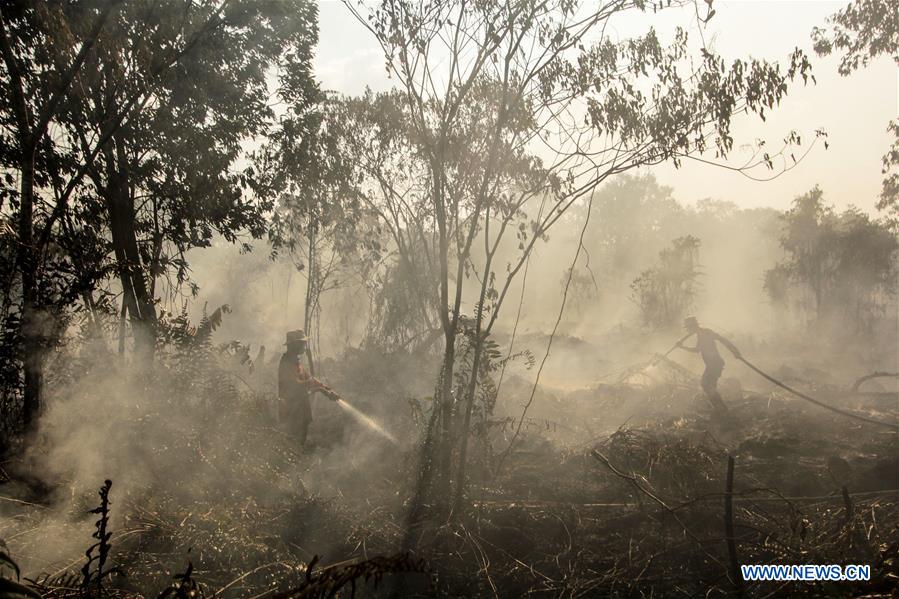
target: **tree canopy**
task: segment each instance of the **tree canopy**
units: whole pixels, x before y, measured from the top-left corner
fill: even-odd
[[[208,245],[214,233],[234,242],[242,232],[258,237],[268,229],[264,215],[272,201],[265,189],[255,184],[256,174],[243,145],[275,127],[272,81],[280,81],[279,95],[296,106],[317,102],[318,92],[311,71],[312,48],[317,40],[316,6],[305,0],[193,2],[184,0],[132,2],[4,3],[0,20],[3,61],[2,152],[7,175],[0,206],[14,227],[18,242],[12,256],[16,267],[8,273],[7,289],[18,289],[21,299],[7,304],[4,317],[19,324],[18,343],[23,345],[25,419],[30,422],[39,409],[42,354],[59,334],[76,297],[85,310],[103,307],[110,291],[102,285],[114,275],[139,348],[151,357],[155,342],[157,280],[165,279],[170,294],[178,294],[188,272],[184,254],[189,248]]]
[[[838,69],[841,75],[847,76],[858,69],[867,66],[871,60],[883,55],[890,56],[899,67],[899,8],[893,0],[855,0],[829,18],[829,28],[816,27],[812,33],[815,51],[820,55],[829,55],[838,51],[842,52]],[[892,120],[888,126],[888,131],[896,137],[882,161],[884,177],[880,201],[877,206],[880,210],[888,210],[893,221],[899,219],[899,120]]]

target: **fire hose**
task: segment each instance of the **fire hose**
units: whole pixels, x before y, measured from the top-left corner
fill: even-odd
[[[863,416],[837,408],[807,395],[791,387],[763,371],[747,360],[738,353],[734,353],[735,357],[762,377],[798,397],[825,409],[849,418],[899,431],[899,424],[890,423]],[[687,339],[694,334],[690,332],[677,342],[663,355],[652,362],[654,364],[666,357],[676,349]]]
[[[782,388],[800,398],[823,408],[846,417],[869,423],[878,425],[899,431],[899,425],[870,418],[846,411],[827,404],[805,394],[789,386],[766,373],[741,356],[736,356],[738,360],[742,361],[748,367],[767,380]]]

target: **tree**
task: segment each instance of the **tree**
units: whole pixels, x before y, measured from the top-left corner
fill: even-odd
[[[594,303],[598,296],[599,291],[596,282],[587,264],[584,272],[579,271],[575,265],[563,271],[560,281],[560,286],[564,288],[566,283],[570,286],[571,306],[577,315],[580,315],[581,310],[586,306]]]
[[[26,425],[34,420],[40,408],[43,354],[45,350],[48,325],[40,290],[40,272],[45,255],[52,220],[36,231],[35,220],[40,214],[43,188],[54,190],[58,207],[65,200],[83,176],[83,169],[72,170],[73,161],[49,138],[51,124],[74,80],[97,45],[106,24],[117,7],[115,2],[105,3],[98,11],[78,5],[67,14],[60,5],[48,6],[23,2],[10,2],[0,6],[0,50],[3,60],[2,118],[4,131],[1,154],[7,175],[1,209],[10,211],[9,220],[15,223],[14,233],[16,240],[11,277],[19,276],[18,334],[15,343],[21,344],[23,368],[23,415]],[[114,117],[107,130],[117,127],[123,119]],[[7,284],[7,290],[13,290],[12,277]],[[18,189],[13,186],[17,177]]]
[[[271,207],[271,188],[263,186],[252,165],[237,170],[237,160],[245,155],[241,144],[268,132],[275,117],[268,103],[272,94],[268,76],[279,76],[281,98],[305,106],[318,100],[318,90],[311,74],[311,49],[316,40],[315,6],[305,0],[283,0],[214,2],[194,10],[186,0],[171,0],[152,12],[148,23],[141,3],[125,5],[112,35],[132,43],[111,48],[89,64],[78,83],[90,93],[73,97],[64,122],[72,139],[85,143],[103,129],[103,120],[95,118],[103,103],[126,104],[130,96],[145,98],[138,113],[116,132],[91,165],[87,175],[96,193],[93,211],[107,224],[125,307],[130,318],[140,362],[151,362],[155,343],[157,281],[168,283],[168,294],[174,294],[187,277],[186,250],[207,246],[215,233],[234,243],[243,230],[257,238],[266,233],[266,213]],[[151,96],[141,96],[145,77],[169,61],[169,48],[178,48],[178,59],[158,75]]]
[[[605,285],[624,285],[632,278],[637,263],[663,249],[663,245],[667,240],[659,234],[664,225],[670,227],[684,218],[684,210],[672,196],[672,189],[658,184],[655,178],[649,173],[635,175],[627,172],[610,180],[597,191],[593,200],[598,217],[589,225],[587,246],[590,256],[595,258]],[[585,214],[583,207],[577,207],[573,213],[582,220]]]
[[[102,2],[4,3],[0,17],[3,62],[2,149],[3,167],[21,182],[18,190],[10,190],[8,176],[0,208],[17,224],[16,269],[6,288],[20,290],[21,300],[4,315],[19,322],[24,375],[24,420],[29,428],[40,410],[43,353],[61,329],[62,312],[74,309],[72,294],[90,310],[98,283],[114,273],[123,292],[123,314],[130,315],[139,351],[151,359],[155,336],[157,278],[175,274],[175,285],[183,281],[187,267],[183,256],[187,248],[206,245],[215,231],[234,241],[241,229],[259,237],[265,230],[265,189],[254,186],[254,171],[232,172],[244,141],[263,132],[272,117],[268,76],[275,65],[283,67],[282,94],[312,98],[311,47],[315,40],[315,4],[301,0],[227,0],[199,3],[186,0]],[[47,289],[61,285],[64,294]]]
[[[659,260],[657,265],[640,273],[631,285],[633,300],[637,303],[644,324],[654,328],[673,327],[692,309],[697,291],[699,272],[698,257],[700,240],[690,235],[673,240],[670,247],[659,252]]]
[[[399,231],[413,231],[427,250],[419,261],[438,274],[434,298],[443,339],[443,358],[411,519],[421,517],[421,507],[430,500],[456,514],[464,495],[467,442],[478,377],[472,376],[464,390],[453,389],[464,296],[469,295],[474,343],[470,372],[479,372],[484,346],[513,282],[523,270],[535,246],[574,204],[588,202],[594,189],[608,177],[644,165],[682,161],[705,151],[723,160],[734,146],[729,124],[736,113],[763,115],[781,100],[793,79],[809,77],[809,63],[800,51],[793,52],[787,70],[763,61],[736,61],[729,66],[709,48],[700,48],[694,61],[688,33],[680,28],[666,45],[652,28],[644,35],[616,42],[605,35],[607,25],[623,12],[656,12],[660,6],[638,0],[580,4],[569,0],[498,3],[458,1],[384,2],[366,15],[351,2],[344,2],[369,29],[384,50],[386,68],[399,89],[370,99],[386,109],[371,118],[365,135],[402,153],[394,158],[377,146],[368,150],[365,185],[372,204],[397,208],[385,214]],[[519,249],[502,267],[495,263],[500,247]],[[768,153],[752,165],[774,165]],[[785,145],[799,142],[792,134]]]
[[[830,30],[814,27],[812,34],[815,51],[823,57],[837,51],[843,51],[838,69],[841,75],[848,76],[857,69],[865,67],[872,59],[885,54],[891,56],[895,63],[899,66],[899,13],[895,0],[856,0],[828,19]],[[898,218],[899,202],[899,120],[893,120],[888,126],[888,131],[895,136],[894,142],[882,161],[884,178],[880,200],[877,205],[878,209],[892,211],[891,217],[894,221]]]
[[[836,233],[838,250],[835,272],[835,300],[842,309],[846,319],[855,323],[855,332],[860,334],[871,333],[896,294],[899,271],[896,260],[899,249],[899,242],[887,222],[875,219],[854,207],[850,207],[839,216]]]
[[[787,255],[786,259],[767,272],[765,278],[765,288],[773,303],[782,305],[792,299],[812,313],[814,321],[820,323],[827,316],[842,315],[855,323],[856,332],[870,332],[874,319],[894,294],[897,274],[895,259],[899,244],[886,222],[874,220],[854,207],[838,214],[824,202],[822,190],[817,186],[809,192],[794,199],[793,208],[783,215],[783,230],[781,245]],[[811,297],[811,302],[802,301],[806,294]]]
[[[264,152],[266,169],[270,174],[269,187],[281,190],[277,208],[270,223],[269,237],[275,253],[284,251],[289,254],[299,272],[304,272],[306,279],[303,325],[310,336],[316,328],[322,294],[339,287],[342,281],[357,274],[364,281],[381,253],[381,233],[376,217],[365,207],[355,183],[351,154],[346,149],[347,142],[355,133],[347,128],[346,106],[334,98],[327,98],[313,108],[302,102],[292,104],[281,120],[280,128],[271,138]],[[311,343],[306,350],[314,373]]]
[[[798,281],[810,291],[813,299],[812,311],[817,320],[823,316],[825,297],[833,279],[836,261],[833,254],[835,250],[835,218],[832,208],[823,204],[823,191],[817,186],[809,192],[794,199],[793,208],[784,215],[784,230],[780,244],[790,257],[787,268],[794,280]]]

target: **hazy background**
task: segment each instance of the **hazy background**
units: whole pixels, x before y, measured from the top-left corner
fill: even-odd
[[[770,206],[786,210],[794,196],[803,193],[818,183],[840,208],[852,204],[871,212],[881,187],[880,161],[891,140],[886,131],[887,123],[899,114],[898,72],[890,56],[883,56],[846,78],[837,74],[838,55],[822,59],[812,52],[810,36],[813,26],[824,27],[827,17],[841,9],[846,3],[813,1],[723,1],[714,3],[717,13],[710,22],[704,39],[726,57],[749,57],[784,61],[797,45],[809,55],[818,85],[792,87],[784,103],[774,110],[763,127],[758,119],[735,119],[734,139],[743,144],[758,138],[767,139],[773,146],[794,128],[810,141],[815,130],[822,127],[828,132],[829,150],[820,145],[796,168],[774,181],[761,183],[747,179],[744,175],[688,162],[679,170],[666,165],[651,169],[662,184],[672,186],[677,197],[688,203],[707,197],[731,200],[742,207]],[[359,94],[368,86],[377,91],[392,87],[384,68],[383,56],[374,39],[338,0],[320,1],[320,37],[315,68],[322,87],[346,94]],[[629,15],[621,36],[645,30],[651,25],[661,32],[689,21],[681,8],[639,18]],[[743,155],[736,151],[730,161],[738,165]],[[697,35],[694,19],[691,35]]]
[[[794,199],[819,184],[827,202],[840,211],[853,205],[874,216],[882,179],[881,160],[891,141],[885,127],[897,114],[897,70],[891,58],[884,56],[845,78],[837,73],[837,58],[817,58],[811,47],[810,32],[843,6],[841,2],[719,2],[704,39],[725,55],[785,61],[796,45],[809,55],[818,84],[796,85],[763,124],[759,119],[736,118],[733,133],[737,144],[729,164],[741,164],[751,151],[739,146],[762,138],[774,149],[792,128],[801,133],[805,151],[819,128],[828,132],[828,149],[819,141],[799,165],[769,181],[754,180],[743,174],[688,160],[679,170],[668,164],[632,172],[638,179],[646,179],[679,208],[666,216],[660,229],[640,225],[640,221],[658,217],[636,208],[628,220],[635,236],[625,258],[606,256],[598,238],[620,225],[601,210],[594,212],[587,234],[587,249],[594,268],[612,259],[618,260],[616,273],[601,268],[592,292],[570,301],[559,332],[594,339],[615,326],[636,325],[636,310],[629,298],[631,280],[656,261],[659,251],[678,236],[692,234],[700,238],[701,292],[696,301],[697,316],[712,327],[764,337],[779,329],[762,288],[764,272],[782,258],[778,214],[790,208]],[[192,252],[189,259],[201,301],[190,306],[194,315],[207,301],[209,311],[226,302],[234,309],[216,338],[238,340],[279,350],[285,330],[302,327],[305,278],[288,263],[269,261],[267,243],[258,243],[250,256],[223,242],[212,248]],[[320,39],[314,68],[323,88],[347,95],[390,88],[381,52],[372,36],[338,0],[320,2]],[[563,274],[572,262],[584,210],[567,217],[568,224],[551,233],[549,244],[538,244],[525,290],[520,333],[548,332],[559,312]],[[320,354],[334,356],[363,339],[369,300],[362,281],[347,279],[344,288],[323,295]],[[692,19],[674,9],[649,17],[628,16],[611,35],[625,36],[645,31],[651,24],[662,32]],[[509,308],[497,329],[510,332],[516,310]],[[761,167],[752,175],[768,179],[773,173]],[[520,281],[510,291],[517,303]],[[715,216],[715,201],[724,203]],[[586,274],[583,256],[579,272]]]
[[[821,381],[842,384],[870,370],[897,366],[895,309],[882,338],[843,356],[812,332],[783,329],[763,290],[764,273],[784,257],[778,242],[782,215],[797,197],[818,185],[838,211],[853,205],[873,215],[881,184],[880,162],[891,141],[885,127],[897,114],[897,69],[887,56],[845,78],[837,74],[837,58],[818,59],[811,50],[810,32],[843,6],[843,2],[718,2],[705,39],[726,55],[785,61],[795,45],[808,52],[818,85],[795,86],[765,124],[737,119],[732,135],[739,144],[765,138],[773,147],[794,128],[809,142],[818,128],[828,131],[829,150],[819,143],[797,167],[769,182],[754,181],[741,174],[688,161],[680,170],[665,165],[620,176],[600,187],[576,272],[579,282],[571,292],[531,416],[582,425],[604,417],[592,402],[574,405],[562,394],[591,386],[608,373],[668,349],[679,331],[643,329],[629,288],[636,275],[657,263],[659,252],[680,236],[693,235],[701,241],[698,260],[702,271],[694,309],[701,322],[732,338],[750,358],[771,371],[787,363],[798,369],[813,365],[821,370]],[[237,401],[219,406],[220,420],[203,421],[203,434],[194,433],[192,416],[206,406],[181,405],[175,392],[142,397],[118,370],[110,368],[62,391],[43,423],[49,449],[34,460],[33,467],[61,480],[68,476],[90,490],[106,476],[116,481],[115,493],[137,492],[174,472],[171,479],[158,484],[178,503],[232,494],[260,497],[261,510],[306,494],[344,500],[373,481],[394,495],[386,508],[401,512],[404,456],[344,417],[331,403],[317,398],[313,441],[329,440],[306,464],[280,456],[277,434],[268,428],[266,406]],[[306,280],[289,259],[271,260],[271,247],[262,239],[249,254],[220,239],[212,247],[189,251],[190,279],[200,287],[196,300],[165,301],[164,308],[177,314],[183,301],[193,323],[225,303],[232,307],[213,337],[215,344],[236,340],[248,345],[252,357],[265,345],[267,354],[254,370],[232,366],[243,379],[224,389],[200,374],[190,376],[211,388],[191,389],[183,397],[274,396],[275,361],[282,350],[285,331],[302,327]],[[370,307],[370,284],[351,272],[341,274],[341,288],[323,294],[320,333],[312,331],[320,376],[395,432],[415,430],[414,398],[428,397],[435,377],[427,356],[356,355],[351,350],[364,340]],[[515,350],[530,349],[539,363],[560,310],[567,269],[572,265],[585,212],[583,201],[536,247],[523,290],[521,277],[514,284],[495,333],[500,346],[506,349],[521,298]],[[390,88],[379,47],[341,2],[320,2],[320,37],[314,70],[323,88],[347,95]],[[35,569],[77,552],[84,542],[85,521],[71,518],[63,501],[46,521],[49,534],[72,540],[44,551],[45,534],[31,534],[16,548]],[[496,416],[518,416],[536,373],[517,362],[509,368],[507,385],[497,404]],[[729,359],[725,378],[740,376],[748,387],[760,382]],[[675,12],[654,17],[652,24],[662,31],[681,20]],[[502,272],[516,253],[514,246],[499,254],[495,270]],[[697,373],[702,369],[697,356],[671,356]],[[326,522],[326,517],[290,513],[290,519]],[[316,551],[332,551],[329,538],[314,539]],[[601,420],[612,431],[631,416]],[[61,499],[78,497],[75,486],[58,490]],[[650,23],[631,20],[620,25],[643,31]],[[166,391],[174,386],[161,374],[155,384]],[[125,528],[124,514],[116,513],[115,528]],[[282,463],[277,477],[270,474],[269,463]],[[29,554],[44,553],[37,566],[28,561]],[[271,527],[284,537],[284,524],[277,520]],[[731,156],[732,165],[743,162],[740,149]],[[472,298],[467,297],[462,311],[472,312]],[[228,526],[240,517],[220,517]],[[306,542],[306,530],[291,535]],[[197,452],[196,463],[180,460]]]

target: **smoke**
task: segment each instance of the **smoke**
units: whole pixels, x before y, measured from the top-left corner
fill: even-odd
[[[352,519],[351,514],[366,515],[365,489],[387,484],[391,489],[381,507],[387,513],[402,509],[396,491],[406,482],[406,453],[413,434],[401,444],[378,422],[347,403],[315,399],[313,426],[305,450],[281,429],[274,403],[275,364],[266,361],[248,366],[219,351],[214,341],[206,346],[188,338],[189,348],[161,348],[152,371],[129,364],[109,353],[102,360],[84,355],[58,355],[53,362],[77,364],[75,375],[50,385],[47,411],[42,418],[38,441],[29,451],[20,469],[54,492],[22,517],[22,504],[10,505],[2,534],[26,575],[50,574],[81,565],[85,548],[91,544],[97,488],[106,477],[113,481],[111,526],[118,559],[128,559],[129,539],[162,535],[153,549],[171,556],[163,566],[170,571],[181,568],[191,546],[204,553],[192,559],[208,569],[228,560],[209,551],[225,543],[234,545],[227,551],[240,552],[240,544],[257,543],[260,534],[306,547],[311,534],[310,554],[337,555],[345,553],[345,532],[328,532],[336,517]],[[379,410],[355,395],[365,379],[342,381],[341,391],[364,410],[377,414]],[[392,409],[378,415],[398,429],[414,430],[404,413]],[[264,526],[245,517],[248,508],[286,514]],[[233,567],[251,569],[253,559],[265,559],[270,550],[247,554],[243,564],[234,556]],[[140,582],[151,588],[167,584],[162,569],[157,580]],[[167,537],[166,529],[188,526],[181,537]],[[345,515],[335,516],[329,502],[339,499]],[[305,505],[302,528],[293,512]],[[28,489],[13,493],[28,498]]]
[[[88,343],[80,351],[74,342],[52,360],[61,373],[51,381],[38,444],[28,453],[25,468],[55,491],[48,504],[19,519],[7,517],[3,535],[28,573],[53,572],[78,563],[90,539],[96,490],[105,478],[113,479],[113,530],[124,536],[192,522],[215,506],[232,506],[232,512],[215,513],[222,530],[243,530],[239,506],[292,514],[273,519],[264,534],[320,552],[340,554],[343,541],[322,531],[335,515],[324,512],[294,518],[296,507],[337,500],[351,518],[369,518],[371,489],[379,489],[385,513],[400,514],[439,366],[438,354],[362,346],[370,327],[372,282],[347,277],[322,295],[319,327],[313,331],[316,375],[346,397],[346,401],[315,400],[309,450],[302,452],[282,430],[275,414],[276,365],[285,331],[302,327],[305,276],[286,256],[272,261],[267,245],[260,241],[249,254],[223,243],[188,255],[199,296],[184,306],[193,325],[223,303],[232,308],[207,343],[194,346],[188,337],[161,349],[152,370]],[[797,377],[840,386],[874,369],[894,369],[897,359],[895,335],[887,331],[869,339],[870,347],[848,353],[845,331],[807,331],[777,312],[763,292],[764,273],[781,259],[779,213],[771,209],[744,210],[725,202],[704,201],[688,206],[648,176],[619,178],[598,191],[582,257],[575,266],[569,301],[524,429],[563,445],[584,443],[627,422],[674,415],[703,406],[697,383],[703,365],[695,355],[675,352],[667,363],[635,372],[680,337],[679,318],[668,327],[647,328],[632,296],[631,281],[658,262],[659,253],[679,237],[691,235],[700,240],[698,289],[689,310],[703,323],[731,339],[752,361],[773,372],[787,368]],[[523,291],[521,277],[513,283],[492,337],[502,354],[521,354],[492,375],[499,388],[487,439],[500,451],[511,437],[508,423],[520,418],[536,374],[523,351],[540,363],[560,304],[562,284],[572,263],[583,216],[576,207],[536,248]],[[763,384],[728,356],[721,387],[725,401],[733,401]],[[225,532],[203,532],[166,548],[173,551],[223,542]],[[499,281],[519,252],[514,241],[498,251],[494,267]],[[171,323],[182,307],[169,297],[164,321]],[[642,395],[630,394],[616,383],[627,378]],[[249,346],[239,352],[221,350],[232,340]],[[462,311],[472,314],[476,297],[465,296]]]

